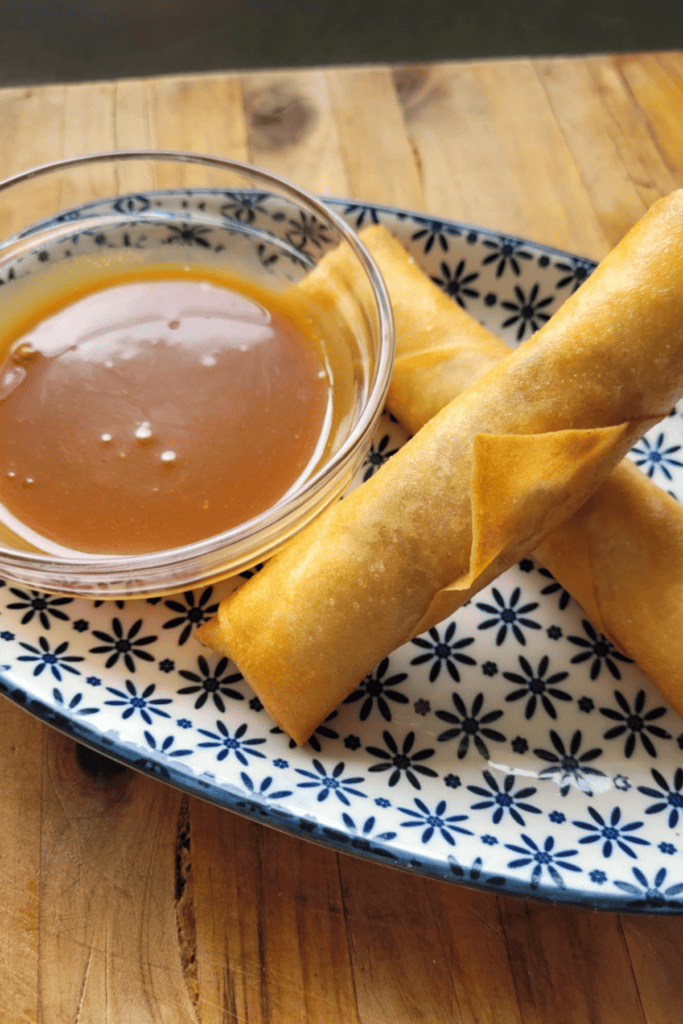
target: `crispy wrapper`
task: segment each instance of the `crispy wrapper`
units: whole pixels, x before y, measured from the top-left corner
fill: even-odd
[[[534,554],[579,603],[598,630],[646,672],[672,706],[683,716],[683,644],[679,641],[683,626],[683,507],[628,460],[622,462],[580,510],[543,540]],[[392,413],[410,430],[415,431],[498,360],[510,354],[510,348],[452,303],[450,343],[437,336],[430,347],[427,332],[422,363],[400,344],[396,370],[397,386],[391,389],[387,403]],[[391,295],[399,336],[417,337],[422,330],[422,314],[442,308],[444,295],[417,267],[402,247],[382,226],[365,230],[363,240],[377,262]],[[450,598],[446,591],[431,608],[434,624],[449,614]],[[412,324],[414,291],[419,291],[421,323]]]
[[[683,392],[683,192],[658,202],[543,329],[432,418],[375,476],[327,511],[243,587],[221,603],[217,619],[199,637],[232,657],[273,717],[296,740],[302,743],[384,655],[454,610],[530,550],[582,506],[642,433],[664,416]],[[411,355],[400,346],[396,388],[407,365]],[[322,263],[310,276],[325,274]]]

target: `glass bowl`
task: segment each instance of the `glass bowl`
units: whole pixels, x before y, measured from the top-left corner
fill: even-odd
[[[161,258],[195,266],[206,263],[276,292],[290,288],[311,272],[328,253],[340,246],[355,270],[341,306],[321,314],[321,328],[336,335],[332,359],[333,395],[339,379],[345,380],[323,451],[283,497],[261,514],[221,533],[169,550],[130,555],[86,554],[53,555],[28,544],[3,521],[0,537],[0,577],[40,590],[112,599],[178,592],[246,571],[272,555],[344,491],[363,462],[384,403],[394,356],[393,322],[388,296],[376,266],[352,229],[321,201],[282,179],[251,166],[212,156],[170,151],[127,151],[83,156],[38,167],[0,182],[0,305],[4,324],[21,303],[22,289],[68,281],[76,265],[106,266],[112,258],[142,266]]]

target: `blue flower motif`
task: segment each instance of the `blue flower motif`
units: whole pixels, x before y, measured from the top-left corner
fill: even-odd
[[[637,855],[628,844],[651,845],[649,841],[630,834],[643,827],[643,822],[634,822],[620,825],[621,811],[618,807],[613,808],[608,824],[601,814],[592,806],[588,806],[588,812],[594,822],[587,822],[573,821],[574,825],[590,833],[578,840],[580,845],[589,844],[602,841],[602,853],[605,858],[610,858],[615,845],[623,852],[635,859]]]
[[[465,308],[464,298],[478,298],[480,293],[471,286],[479,276],[479,272],[465,273],[465,260],[460,260],[455,269],[451,270],[445,262],[440,263],[440,277],[431,276],[432,281],[440,287],[443,291],[457,302],[461,307]]]
[[[15,634],[7,630],[3,630],[5,631],[0,632],[0,638],[6,641],[11,641],[15,639]]]
[[[497,742],[503,742],[506,736],[489,727],[503,715],[503,711],[497,710],[481,715],[485,697],[481,692],[474,698],[470,712],[458,693],[452,692],[451,697],[456,710],[456,714],[445,710],[435,711],[436,717],[452,726],[437,736],[438,741],[443,742],[461,736],[457,751],[458,758],[463,759],[467,754],[471,740],[481,756],[487,760],[489,759],[489,751],[485,739]]]
[[[580,711],[587,714],[594,710],[595,706],[594,701],[590,698],[585,696],[580,698],[577,702],[577,706]]]
[[[636,463],[639,467],[647,467],[646,472],[650,479],[658,469],[669,482],[673,478],[668,466],[683,467],[683,462],[672,456],[681,449],[681,445],[674,445],[664,448],[664,433],[660,433],[653,445],[646,436],[642,437],[639,443],[642,447],[635,446],[632,450],[633,454],[637,456]]]
[[[531,629],[541,629],[540,624],[528,617],[528,613],[532,611],[538,607],[538,602],[532,602],[516,607],[522,593],[519,587],[515,588],[507,604],[497,588],[493,587],[491,593],[497,604],[477,603],[476,607],[494,617],[479,624],[478,629],[483,630],[499,625],[496,637],[496,645],[500,646],[505,640],[509,628],[516,639],[521,645],[526,645],[526,639],[520,627]]]
[[[157,636],[151,635],[144,637],[137,637],[143,623],[143,619],[137,619],[125,635],[120,621],[116,616],[112,621],[112,633],[108,634],[103,631],[93,630],[93,636],[104,642],[102,646],[91,648],[89,653],[104,654],[110,654],[105,663],[105,668],[110,668],[118,662],[121,656],[128,671],[133,673],[136,669],[135,657],[148,662],[155,661],[154,656],[142,648],[158,640]]]
[[[498,839],[494,836],[487,834],[481,836],[481,840],[484,844],[489,846],[493,846],[498,844]]]
[[[563,611],[567,606],[571,599],[571,595],[561,585],[549,571],[543,567],[539,567],[539,573],[551,581],[540,591],[545,597],[559,592],[559,596],[558,607]]]
[[[217,612],[218,603],[208,604],[213,592],[213,587],[207,586],[197,600],[194,591],[188,591],[183,594],[184,603],[176,599],[164,601],[167,608],[176,613],[174,617],[163,624],[161,628],[168,629],[184,626],[177,641],[179,645],[184,645],[198,626],[211,618]]]
[[[192,721],[186,718],[179,718],[176,723],[179,728],[183,729],[187,729],[192,727]]]
[[[59,688],[53,688],[53,696],[58,703],[64,706],[67,706],[69,710],[76,714],[83,716],[99,713],[100,708],[94,707],[79,707],[84,696],[80,693],[75,694],[69,701],[68,706]]]
[[[175,664],[173,660],[166,658],[158,663],[158,670],[164,673],[168,673],[172,672],[175,668]]]
[[[482,774],[488,788],[470,785],[466,788],[471,792],[486,799],[471,805],[470,810],[480,810],[493,808],[492,819],[493,824],[499,824],[506,812],[521,826],[525,826],[525,822],[520,811],[535,814],[541,813],[540,809],[530,804],[526,801],[537,792],[536,787],[525,787],[513,793],[516,777],[510,774],[505,776],[502,789],[491,772],[487,768]]]
[[[210,696],[216,708],[223,713],[227,710],[223,697],[227,697],[234,700],[244,700],[244,694],[232,688],[230,684],[243,681],[243,676],[239,672],[228,675],[224,674],[228,665],[228,657],[222,657],[214,668],[210,668],[205,656],[201,655],[197,658],[199,673],[186,670],[180,670],[179,675],[192,684],[176,691],[181,695],[190,695],[199,694],[194,703],[196,709],[202,708]]]
[[[498,667],[495,663],[490,661],[485,661],[481,666],[482,672],[485,676],[492,677],[496,675],[498,671]]]
[[[377,823],[374,816],[368,817],[362,825],[359,832],[354,821],[347,812],[342,812],[342,819],[347,829],[351,832],[355,833],[361,839],[366,840],[371,838],[381,841],[389,841],[395,838],[397,833],[393,831],[386,831],[373,835],[374,828]]]
[[[557,719],[557,713],[551,699],[563,701],[572,701],[571,695],[559,688],[555,685],[568,677],[568,672],[558,672],[544,679],[550,663],[548,656],[543,656],[535,672],[526,658],[519,656],[519,662],[524,676],[511,672],[503,672],[503,678],[515,685],[516,689],[505,697],[506,702],[514,702],[528,695],[525,711],[525,719],[533,718],[538,700],[549,717]]]
[[[570,262],[556,262],[554,266],[565,274],[556,284],[556,288],[559,289],[571,284],[572,286],[572,294],[588,278],[594,269],[594,265],[578,257],[570,257]]]
[[[595,884],[600,885],[604,884],[607,880],[607,876],[605,872],[599,869],[595,869],[590,872],[589,877],[591,881]]]
[[[610,740],[626,734],[624,753],[626,757],[631,757],[635,749],[638,738],[646,752],[653,758],[657,756],[657,751],[650,737],[652,736],[663,739],[671,739],[671,734],[653,723],[667,713],[667,709],[662,706],[656,707],[643,714],[646,701],[646,693],[641,689],[636,695],[632,709],[624,696],[618,691],[614,691],[614,697],[621,710],[609,708],[600,708],[600,713],[619,724],[604,733],[604,739]]]
[[[151,714],[167,718],[171,716],[165,711],[161,710],[161,705],[166,705],[172,703],[171,698],[153,698],[152,696],[156,688],[154,684],[150,684],[138,695],[136,687],[130,679],[125,681],[127,693],[108,686],[107,690],[119,699],[105,701],[105,704],[115,706],[125,706],[122,716],[123,719],[129,719],[137,710],[146,724],[152,724]]]
[[[297,773],[306,777],[308,781],[296,784],[298,788],[318,788],[317,800],[322,803],[332,792],[344,806],[350,806],[348,795],[367,798],[367,794],[354,787],[365,781],[361,776],[344,778],[345,762],[338,762],[329,775],[319,760],[313,758],[312,762],[315,772],[299,768],[295,769]]]
[[[398,451],[398,447],[390,449],[388,447],[390,439],[389,435],[384,435],[377,444],[373,441],[366,457],[363,468],[363,481],[367,481],[386,461]]]
[[[234,191],[226,193],[228,201],[221,206],[220,214],[229,220],[235,220],[241,223],[250,224],[254,222],[256,213],[268,214],[268,209],[262,204],[268,197],[268,193]]]
[[[172,749],[175,742],[175,738],[171,735],[167,736],[158,746],[156,740],[152,733],[145,731],[144,734],[146,741],[151,748],[158,751],[163,754],[170,757],[180,757],[190,755],[193,749]]]
[[[355,228],[360,229],[365,224],[366,220],[370,224],[379,224],[379,218],[375,207],[362,204],[352,204],[344,207],[344,212],[345,216],[355,216]]]
[[[47,667],[55,679],[61,682],[63,672],[80,675],[80,670],[73,667],[73,663],[83,661],[84,657],[66,654],[69,644],[65,641],[57,645],[53,651],[45,637],[41,636],[38,640],[38,648],[24,642],[20,642],[20,647],[31,653],[17,657],[18,661],[35,663],[33,670],[34,677],[40,676]]]
[[[426,651],[411,660],[411,665],[417,665],[433,661],[429,674],[430,683],[436,682],[443,666],[455,682],[460,682],[460,675],[456,662],[467,665],[476,665],[475,660],[470,656],[463,653],[463,649],[474,642],[474,637],[466,637],[455,641],[456,623],[452,620],[446,627],[442,639],[438,629],[434,627],[429,630],[427,635],[414,638],[412,643]]]
[[[387,798],[383,797],[375,798],[375,805],[383,809],[385,809],[391,806],[391,802]]]
[[[412,730],[405,736],[400,751],[397,743],[389,732],[385,730],[382,735],[387,749],[369,746],[364,749],[373,756],[380,758],[380,762],[371,766],[368,770],[372,772],[382,772],[391,770],[391,774],[388,780],[388,785],[392,787],[397,784],[403,773],[410,784],[417,790],[421,789],[421,785],[415,773],[421,774],[425,776],[437,777],[437,772],[430,768],[418,763],[434,755],[435,751],[430,748],[412,752],[412,748],[415,740],[415,734]]]
[[[443,800],[439,801],[433,812],[419,797],[414,799],[417,810],[405,808],[397,808],[403,813],[409,816],[411,820],[401,822],[401,827],[422,827],[421,843],[425,844],[430,841],[436,831],[451,846],[456,846],[452,833],[458,833],[466,835],[474,835],[471,831],[462,827],[458,823],[467,820],[468,815],[446,815],[447,803]]]
[[[274,767],[281,769],[285,769],[290,766],[287,760],[281,758],[278,758],[273,761]]]
[[[550,821],[555,824],[563,824],[566,820],[565,814],[558,810],[554,810],[551,812],[549,812],[548,816]]]
[[[279,800],[292,795],[292,790],[270,790],[274,779],[270,776],[267,776],[262,780],[257,789],[251,778],[245,772],[241,772],[240,777],[244,785],[249,792],[263,799]]]
[[[631,784],[628,778],[622,774],[617,774],[613,780],[615,788],[618,790],[626,792],[631,788]]]
[[[327,225],[313,214],[308,214],[301,211],[296,219],[288,219],[289,230],[285,234],[286,239],[297,249],[306,255],[310,254],[306,248],[309,244],[322,251],[325,246],[332,244],[334,240],[330,235]]]
[[[113,203],[113,209],[120,213],[132,214],[146,211],[150,206],[150,201],[147,197],[138,195],[132,196],[128,196],[122,197]]]
[[[624,881],[614,881],[615,886],[630,895],[637,897],[628,904],[635,908],[659,910],[665,907],[674,908],[680,908],[683,904],[680,900],[671,899],[683,893],[683,882],[672,885],[662,889],[667,873],[667,869],[663,867],[658,870],[651,885],[643,872],[637,867],[633,867],[632,872],[638,883],[637,887],[632,883]]]
[[[362,700],[359,717],[361,721],[367,720],[375,702],[380,715],[387,721],[391,721],[392,717],[391,709],[387,701],[403,704],[407,704],[410,700],[403,692],[392,689],[405,681],[408,673],[398,673],[390,676],[386,675],[390,662],[390,658],[384,658],[372,672],[364,678],[357,688],[344,700],[343,704],[350,704]]]
[[[528,327],[531,334],[539,329],[543,324],[550,319],[550,314],[543,310],[553,301],[553,297],[539,298],[539,284],[534,284],[528,295],[518,286],[514,287],[516,301],[505,301],[500,304],[512,314],[503,322],[502,327],[506,328],[517,324],[516,340],[521,341]]]
[[[72,603],[74,599],[67,597],[59,597],[33,590],[27,592],[14,587],[10,587],[10,592],[21,600],[6,605],[9,610],[25,610],[21,620],[22,625],[28,624],[37,615],[43,629],[49,629],[51,625],[50,616],[60,621],[68,621],[69,616],[61,610],[61,606]]]
[[[452,773],[445,775],[443,780],[445,785],[449,788],[458,789],[461,785],[461,781],[460,777]]]
[[[582,734],[580,730],[574,731],[567,750],[563,741],[555,731],[551,730],[549,735],[555,751],[535,749],[533,754],[545,761],[550,762],[550,766],[541,770],[538,777],[542,779],[554,778],[559,784],[561,796],[566,796],[572,784],[591,797],[592,793],[589,777],[604,776],[603,771],[590,767],[587,763],[599,757],[603,751],[599,748],[592,748],[581,755]]]
[[[459,864],[455,857],[449,854],[447,858],[449,869],[452,875],[460,880],[467,879],[476,884],[482,882],[487,885],[500,886],[505,886],[507,879],[502,876],[491,876],[484,878],[482,877],[483,861],[481,857],[476,857],[469,869]],[[482,837],[482,841],[487,845],[496,845],[497,841],[494,837]]]
[[[209,739],[197,745],[202,748],[220,748],[216,759],[222,761],[232,752],[240,763],[244,766],[248,765],[247,755],[256,757],[265,758],[265,754],[252,748],[266,742],[266,738],[244,738],[248,727],[246,723],[241,724],[234,732],[232,736],[222,721],[218,720],[216,723],[217,733],[202,729],[197,730]]]
[[[91,686],[96,687],[101,686],[101,678],[94,676],[88,676],[86,679],[86,683]]]
[[[210,242],[203,236],[212,231],[211,228],[192,224],[187,222],[184,222],[177,226],[171,224],[167,226],[170,233],[164,240],[164,244],[176,244],[191,246],[196,245],[205,248],[210,248]]]
[[[645,809],[645,814],[654,814],[669,810],[668,825],[670,829],[676,828],[683,810],[683,768],[679,767],[675,770],[671,787],[660,772],[655,769],[650,770],[658,789],[644,786],[637,786],[639,792],[656,800],[656,803],[652,804]]]
[[[525,738],[521,737],[516,737],[511,741],[511,745],[513,752],[521,755],[527,752],[528,748],[528,742]]]
[[[565,850],[553,852],[555,841],[551,835],[547,837],[541,849],[529,836],[523,834],[519,837],[527,845],[519,846],[511,844],[505,844],[506,848],[514,852],[522,854],[522,857],[509,862],[507,867],[515,869],[533,865],[531,876],[531,889],[537,888],[540,883],[544,869],[558,888],[566,888],[565,883],[559,870],[579,872],[583,870],[577,865],[572,863],[567,859],[578,854],[578,850]]]
[[[443,252],[447,252],[449,248],[448,236],[460,235],[460,230],[454,226],[446,224],[442,221],[430,219],[414,218],[415,222],[419,225],[419,229],[411,236],[411,241],[420,241],[424,240],[423,253],[428,254],[436,242]]]
[[[525,243],[501,235],[497,240],[489,239],[483,239],[483,245],[492,252],[484,258],[483,265],[496,264],[496,277],[500,278],[508,266],[517,277],[521,274],[520,260],[532,260],[532,254],[521,247]]]
[[[590,673],[591,680],[595,680],[599,677],[603,664],[615,679],[621,679],[621,674],[616,661],[632,663],[631,659],[619,652],[603,634],[598,634],[589,621],[584,619],[582,625],[587,637],[570,636],[566,637],[570,642],[585,649],[571,659],[571,664],[579,664],[592,658]]]
[[[666,842],[661,842],[658,846],[658,848],[663,854],[668,855],[673,855],[677,852],[677,848],[673,844]]]
[[[321,746],[320,738],[327,739],[338,739],[340,734],[327,724],[332,720],[338,716],[339,712],[335,709],[314,731],[308,740],[308,744],[314,751],[321,752]],[[272,735],[280,735],[284,732],[278,725],[269,730]],[[289,737],[288,742],[289,749],[295,749],[298,743]]]

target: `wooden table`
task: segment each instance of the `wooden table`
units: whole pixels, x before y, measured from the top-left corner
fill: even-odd
[[[617,916],[536,904],[421,879],[316,847],[224,812],[90,754],[3,699],[0,703],[0,910],[0,1023],[110,1024],[258,1022],[309,1024],[474,1024],[631,1024],[672,1024],[683,1019],[680,984],[683,970],[683,919]],[[319,192],[395,204],[484,225],[599,259],[655,199],[683,184],[683,54],[664,53],[633,56],[318,70],[292,73],[229,74],[16,89],[0,92],[0,175],[61,156],[121,147],[184,148],[253,161]]]

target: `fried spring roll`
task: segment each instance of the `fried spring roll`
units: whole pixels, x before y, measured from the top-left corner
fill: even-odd
[[[578,512],[549,535],[534,553],[577,601],[600,632],[641,667],[673,707],[683,716],[683,644],[679,641],[683,626],[683,507],[628,460],[623,461]],[[387,405],[406,428],[414,432],[498,360],[510,355],[510,348],[475,321],[425,276],[395,239],[383,227],[372,227],[363,232],[363,240],[380,268],[391,297],[397,329],[397,356]],[[433,607],[434,624],[449,613],[449,596],[445,594],[442,608]]]
[[[683,393],[683,191],[657,203],[544,328],[430,420],[375,476],[323,514],[257,575],[220,605],[217,621],[205,629],[201,639],[231,656],[275,720],[298,742],[303,742],[383,656],[459,606],[530,550],[584,504],[641,434],[660,420]]]

